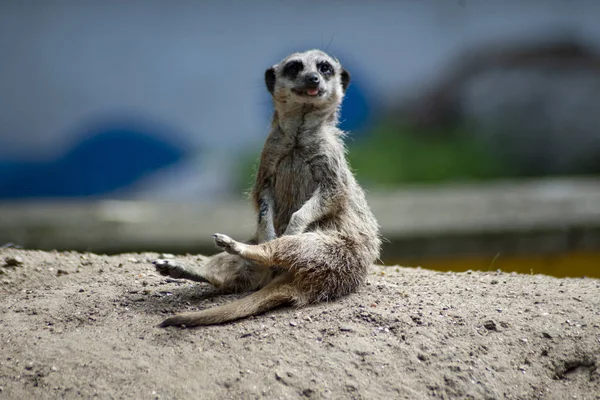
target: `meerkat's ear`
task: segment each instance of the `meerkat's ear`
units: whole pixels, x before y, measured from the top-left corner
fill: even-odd
[[[341,75],[341,79],[342,87],[344,91],[345,92],[348,87],[350,83],[351,78],[350,74],[347,70],[343,69],[342,68]]]
[[[268,90],[273,96],[275,86],[276,78],[275,69],[272,67],[265,71],[265,82]]]

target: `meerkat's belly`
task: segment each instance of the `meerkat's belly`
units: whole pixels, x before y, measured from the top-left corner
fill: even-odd
[[[312,195],[317,188],[308,165],[303,160],[296,152],[292,151],[280,161],[274,173],[273,180],[274,189],[275,211],[274,225],[277,235],[282,234],[285,230],[293,213],[302,207],[302,206]]]

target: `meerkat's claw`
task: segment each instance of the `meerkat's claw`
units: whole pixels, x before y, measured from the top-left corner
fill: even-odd
[[[223,234],[216,233],[213,236],[215,243],[218,247],[231,254],[239,255],[240,251],[239,247],[237,242],[228,236]]]
[[[203,271],[198,265],[190,264],[187,265],[179,263],[173,260],[163,259],[157,259],[152,262],[158,272],[163,276],[168,276],[177,279],[186,279],[198,282],[206,282],[210,283],[204,275]]]
[[[176,279],[181,278],[185,275],[185,268],[183,265],[176,262],[172,260],[164,259],[157,259],[153,261],[153,264],[159,273],[164,276],[169,276]]]

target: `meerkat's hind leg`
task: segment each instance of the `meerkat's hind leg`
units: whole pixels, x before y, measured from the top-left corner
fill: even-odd
[[[185,265],[173,260],[165,259],[159,259],[152,261],[158,273],[164,276],[169,276],[176,279],[187,279],[192,281],[209,283],[209,280],[204,277],[199,266],[195,265]]]
[[[245,244],[236,241],[226,235],[218,233],[214,233],[213,237],[216,245],[223,250],[230,254],[236,255],[240,255],[242,249]]]
[[[241,243],[234,240],[226,235],[217,233],[213,235],[216,245],[228,253],[238,255],[243,259],[248,261],[268,268],[273,266],[270,251],[272,250],[273,244],[281,241],[281,238],[275,239],[271,241],[256,245]]]
[[[172,260],[166,260],[160,259],[154,261],[155,268],[161,275],[179,279],[187,279],[198,282],[206,282],[225,292],[240,292],[250,290],[255,290],[267,284],[271,281],[273,273],[269,270],[254,263],[249,262],[238,255],[229,254],[226,252],[221,252],[210,257],[202,257],[198,263],[183,264]]]

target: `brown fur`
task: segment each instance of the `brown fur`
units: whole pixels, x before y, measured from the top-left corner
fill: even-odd
[[[249,244],[237,242],[225,235],[215,234],[215,243],[225,250],[198,266],[183,266],[172,263],[157,263],[157,269],[163,274],[207,282],[228,291],[260,290],[230,304],[194,313],[175,316],[164,321],[161,326],[195,326],[221,323],[261,313],[281,305],[290,304],[297,306],[334,299],[356,291],[365,279],[368,267],[379,257],[380,243],[377,223],[369,208],[363,192],[346,163],[342,132],[337,128],[339,107],[350,78],[339,62],[321,51],[312,51],[292,54],[266,72],[265,79],[274,101],[275,110],[270,132],[262,152],[252,196],[258,216],[257,235]],[[318,75],[319,95],[309,96],[307,74]],[[303,66],[297,74],[285,73],[291,61],[300,62]]]

